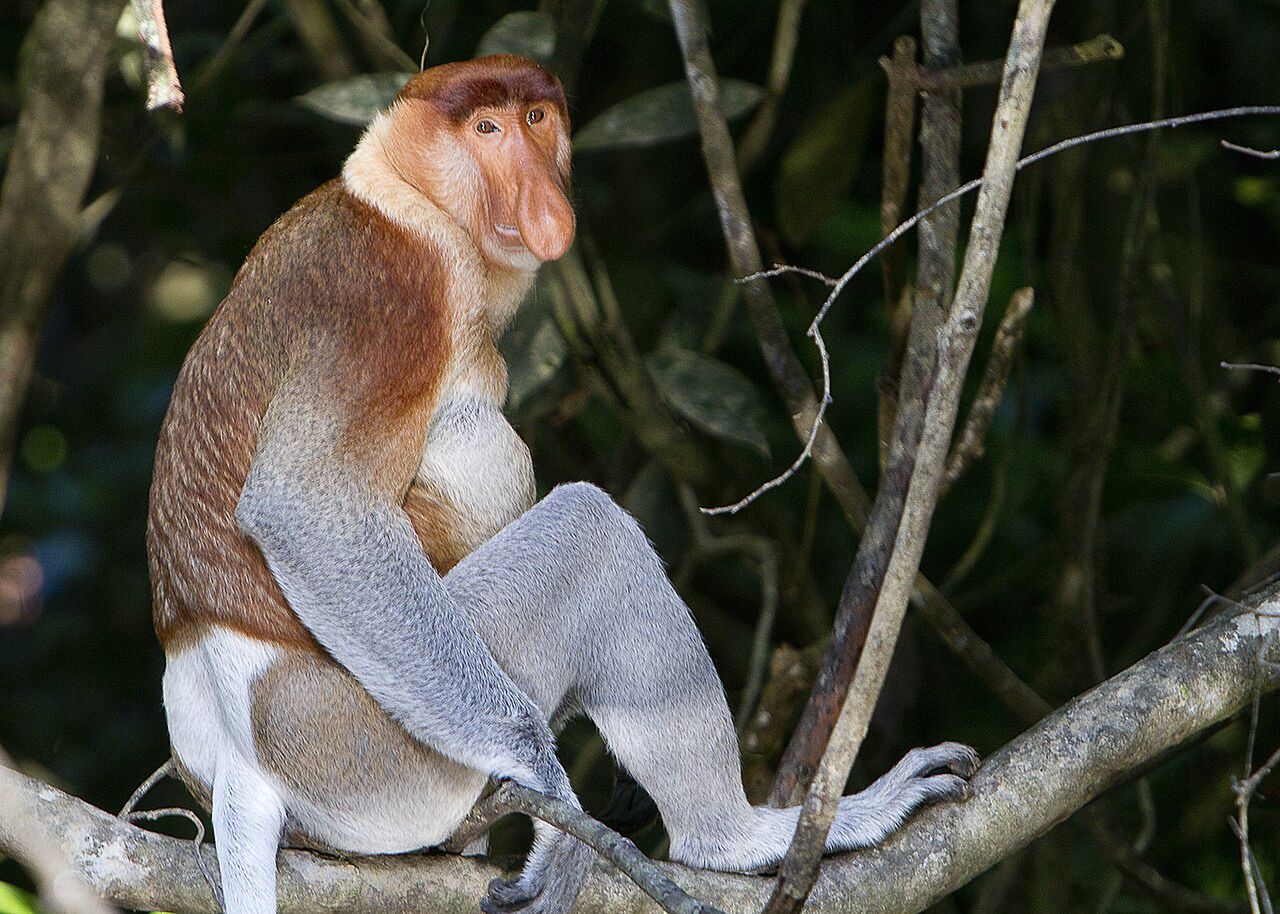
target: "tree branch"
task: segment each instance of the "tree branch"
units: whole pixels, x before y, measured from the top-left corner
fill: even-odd
[[[81,203],[97,161],[105,70],[124,0],[52,0],[44,5],[23,44],[19,82],[20,113],[0,197],[0,505],[2,509],[17,426],[56,278],[74,246]]]
[[[918,816],[882,848],[828,859],[806,910],[818,914],[856,910],[861,914],[907,914],[927,907],[1052,828],[1088,802],[1180,744],[1251,703],[1258,681],[1266,693],[1280,685],[1280,668],[1260,656],[1280,633],[1280,587],[1273,586],[1257,598],[1258,609],[1215,619],[1064,706],[993,755],[972,782],[973,797],[965,803],[932,808]],[[216,914],[215,902],[193,859],[191,842],[143,831],[54,788],[10,770],[0,768],[0,849],[17,856],[31,846],[31,822],[43,822],[74,868],[90,886],[122,907],[192,914]],[[496,868],[473,858],[433,855],[338,859],[298,850],[283,850],[279,859],[280,914],[341,910],[350,914],[413,914],[425,910],[472,913],[489,879],[501,875]],[[766,878],[709,873],[661,863],[660,868],[692,895],[713,900],[729,914],[758,912],[771,885]],[[579,910],[629,914],[658,911],[658,907],[609,865],[600,863],[589,880]],[[210,870],[217,872],[213,848],[201,849]]]
[[[985,438],[1003,395],[1013,361],[1021,341],[1025,324],[1034,300],[1034,290],[1028,286],[1016,291],[1011,298],[996,334],[980,386],[970,408],[960,437],[947,459],[942,491],[948,491],[974,461],[981,458],[985,450]]]
[[[175,64],[165,19],[162,0],[131,0],[130,7],[133,17],[136,21],[140,40],[143,47],[147,76],[147,108],[152,111],[167,107],[180,113],[185,99]]]
[[[27,837],[21,847],[10,847],[0,840],[0,846],[24,868],[35,882],[41,906],[53,914],[113,914],[115,909],[97,897],[74,871],[42,821],[33,820],[26,823]],[[21,816],[24,811],[21,798],[11,792],[0,790],[0,822]],[[0,769],[11,770],[13,764],[4,750],[0,748]]]
[[[989,290],[1054,0],[1022,0],[1014,23],[983,176],[954,303],[936,337],[936,370],[924,350],[915,358],[910,341],[902,389],[920,391],[922,403],[900,409],[890,461],[873,509],[872,518],[846,582],[833,638],[820,676],[787,755],[806,760],[821,755],[788,856],[783,862],[769,911],[798,911],[810,891],[842,790],[880,693],[914,583],[938,495],[964,379],[976,342]],[[915,440],[914,428],[920,429],[912,460],[902,459]],[[863,642],[858,655],[845,649]]]
[[[912,67],[911,77],[918,89],[925,92],[966,89],[999,82],[1003,61],[991,60],[942,68],[932,65]],[[1108,34],[1101,34],[1092,39],[1069,46],[1049,49],[1044,54],[1041,67],[1045,71],[1079,66],[1122,58],[1125,52],[1121,43]],[[888,63],[882,59],[882,67]]]

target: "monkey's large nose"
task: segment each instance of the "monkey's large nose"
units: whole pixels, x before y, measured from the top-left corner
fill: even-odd
[[[539,175],[528,179],[521,185],[517,202],[517,223],[522,241],[531,253],[541,261],[551,261],[560,258],[572,243],[575,231],[575,215],[558,181],[546,176]]]

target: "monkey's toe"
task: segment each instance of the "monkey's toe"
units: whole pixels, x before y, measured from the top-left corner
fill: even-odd
[[[965,800],[972,794],[972,790],[967,780],[959,775],[947,773],[933,775],[920,779],[917,783],[921,798],[921,805],[928,805],[939,802]]]
[[[980,765],[980,758],[973,748],[957,742],[946,742],[932,747],[913,749],[900,764],[908,769],[905,773],[914,777],[925,777],[937,774],[948,773],[967,779],[976,773]]]
[[[489,884],[486,898],[482,906],[486,903],[494,907],[493,911],[486,909],[486,914],[497,914],[519,910],[529,904],[538,894],[538,888],[518,877],[510,880],[494,879]]]

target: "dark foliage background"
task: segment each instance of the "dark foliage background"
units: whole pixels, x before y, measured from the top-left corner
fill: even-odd
[[[1272,377],[1220,369],[1222,359],[1280,365],[1280,166],[1219,148],[1223,137],[1261,149],[1280,147],[1280,121],[1237,121],[1090,146],[1029,170],[1020,177],[995,283],[987,339],[1013,289],[1032,284],[1038,300],[984,457],[950,493],[937,514],[923,567],[1003,658],[1056,704],[1098,680],[1088,653],[1092,601],[1102,672],[1113,673],[1169,639],[1203,599],[1202,584],[1220,592],[1280,570],[1280,389]],[[154,439],[183,355],[259,234],[299,197],[336,174],[360,133],[296,101],[319,84],[379,68],[344,18],[322,0],[271,3],[216,73],[203,74],[243,7],[223,0],[169,8],[176,58],[190,94],[183,116],[147,116],[140,98],[137,46],[121,38],[117,71],[109,81],[102,156],[82,240],[60,283],[27,407],[0,533],[0,741],[24,766],[111,810],[168,754],[158,688],[164,661],[151,633],[143,529]],[[741,310],[726,311],[724,248],[696,139],[685,136],[646,147],[580,150],[574,186],[585,252],[611,277],[624,322],[695,449],[712,469],[694,487],[702,505],[734,500],[785,466],[799,447]],[[917,5],[810,1],[805,9],[794,68],[771,144],[745,183],[766,256],[837,274],[878,239],[884,84],[877,62],[899,34],[918,33]],[[517,324],[511,344],[515,420],[533,450],[541,490],[571,478],[598,481],[634,509],[684,586],[736,707],[760,602],[756,563],[736,554],[686,567],[693,547],[675,483],[588,368],[564,351],[543,283]],[[1103,126],[1218,107],[1280,102],[1280,7],[1272,0],[1186,0],[1174,2],[1060,3],[1050,40],[1068,44],[1108,31],[1126,46],[1124,59],[1043,76],[1027,148]],[[1119,817],[1131,835],[1152,829],[1145,855],[1166,874],[1211,895],[1241,898],[1238,850],[1227,826],[1233,777],[1243,772],[1247,726],[1237,720],[1150,774],[1151,807],[1134,786],[1118,792]],[[1021,728],[917,619],[907,626],[856,780],[880,772],[910,745],[953,737],[992,751]],[[776,641],[803,647],[823,638],[857,539],[809,469],[715,531],[752,530],[777,543],[782,574]],[[831,422],[865,483],[877,478],[876,379],[887,358],[889,331],[879,272],[873,264],[851,287],[825,326],[835,374]],[[577,126],[646,89],[683,78],[675,37],[658,1],[616,0],[606,6],[570,100]],[[1095,909],[1113,877],[1106,857],[1072,821],[1032,847],[1006,909],[1052,912]],[[398,43],[416,59],[427,24],[430,64],[469,57],[492,25],[519,6],[497,2],[387,0],[386,11]],[[713,51],[722,76],[763,84],[778,11],[773,0],[722,0],[711,5]],[[0,153],[7,153],[16,114],[13,73],[36,3],[19,1],[0,10]],[[1004,1],[961,5],[961,44],[968,61],[1002,56],[1014,5]],[[571,727],[562,752],[590,808],[600,809],[613,776],[593,732]],[[995,89],[966,92],[962,174],[980,170]],[[1261,797],[1253,805],[1254,851],[1271,881],[1280,880],[1280,810]],[[796,346],[824,290],[808,282],[774,284]],[[711,356],[733,369],[674,371],[672,349],[703,350],[719,309],[725,331]],[[1118,333],[1123,396],[1113,436],[1102,419],[1108,360]],[[339,54],[317,54],[298,38],[300,20],[331,24]],[[1143,894],[1122,883],[1110,911],[1156,911]],[[1259,747],[1280,743],[1275,706],[1263,706]],[[968,910],[978,890],[972,887],[938,910]],[[1152,200],[1132,232],[1135,194]]]

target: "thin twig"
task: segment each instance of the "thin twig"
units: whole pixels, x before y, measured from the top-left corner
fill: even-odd
[[[1251,156],[1266,160],[1280,159],[1280,149],[1276,149],[1265,151],[1239,145],[1226,140],[1219,141],[1223,147],[1227,149]]]
[[[745,284],[757,280],[792,273],[815,279],[829,286],[834,286],[838,280],[818,271],[798,266],[781,264],[775,264],[772,268],[756,272],[733,281],[738,284]]]
[[[505,806],[499,801],[495,791],[477,802],[446,842],[440,845],[440,849],[447,852],[460,854],[475,841],[483,836],[500,820],[508,815],[513,814],[513,810]]]
[[[743,173],[750,171],[766,149],[774,129],[781,100],[788,84],[797,46],[799,26],[806,0],[780,0],[774,40],[764,96],[756,113],[743,134],[737,149],[738,168]]]
[[[152,111],[167,107],[180,113],[185,99],[176,67],[165,20],[162,0],[131,0],[130,8],[137,25],[146,63],[147,77],[147,108]]]
[[[338,0],[338,6],[350,23],[358,30],[366,48],[380,58],[385,66],[405,72],[414,72],[419,69],[419,62],[415,60],[396,44],[390,33],[390,27],[377,2],[362,2],[359,8],[352,0]]]
[[[1269,365],[1250,363],[1233,363],[1224,361],[1220,363],[1221,367],[1225,369],[1254,371],[1273,374],[1280,377],[1280,367]]]
[[[947,492],[966,471],[971,464],[982,457],[985,451],[985,439],[998,406],[1002,399],[1012,363],[1021,341],[1026,322],[1034,300],[1034,290],[1028,286],[1016,291],[1011,298],[996,335],[983,377],[974,400],[970,407],[960,438],[948,457],[942,487],[943,493]]]
[[[869,618],[864,646],[858,657],[834,656],[846,639],[833,640],[834,649],[824,658],[823,673],[843,674],[851,662],[856,667],[843,689],[829,689],[821,680],[800,722],[807,744],[824,747],[768,908],[768,914],[792,914],[802,907],[812,889],[838,801],[880,693],[914,583],[938,492],[966,371],[972,355],[990,287],[1026,123],[1029,116],[1053,0],[1021,0],[1013,28],[984,171],[985,184],[977,202],[954,305],[938,335],[936,367],[918,388],[923,394],[923,419],[916,458],[906,479],[886,477],[873,508],[873,519],[846,582],[841,611],[846,631],[856,631],[851,617]],[[894,434],[915,423],[901,413]],[[909,363],[903,373],[919,370]]]
[[[498,804],[544,821],[586,844],[615,866],[664,909],[672,914],[723,914],[716,907],[694,900],[668,877],[628,839],[577,809],[564,802],[508,781],[503,783],[494,795]]]
[[[1174,128],[1211,121],[1246,116],[1280,116],[1280,106],[1241,106],[1104,129],[1058,142],[1016,162],[1016,171],[1054,155],[1087,143],[1159,129]],[[974,179],[912,216],[858,259],[849,269],[836,280],[831,292],[806,333],[816,341],[820,325],[850,281],[877,255],[937,209],[963,197],[983,186],[983,177]],[[736,513],[755,501],[759,496],[786,481],[812,455],[814,435],[810,435],[806,447],[789,469],[733,504],[717,508],[703,509],[708,514]],[[825,421],[826,408],[830,401],[829,383],[824,386],[824,395],[819,400],[819,407],[812,421],[814,428]],[[1251,365],[1246,367],[1280,374],[1280,367]],[[761,272],[754,271],[743,278],[748,280]]]
[[[999,80],[1003,61],[991,60],[942,68],[919,66],[912,75],[917,88],[927,92],[973,88],[979,86],[996,84]],[[1042,62],[1041,71],[1066,68],[1122,59],[1125,50],[1120,42],[1105,33],[1088,40],[1067,47],[1047,49]]]
[[[169,758],[150,775],[133,793],[117,815],[121,818],[127,818],[133,811],[146,794],[161,780],[174,772],[174,764],[173,759]]]
[[[191,843],[197,866],[214,897],[220,910],[226,909],[221,888],[208,869],[201,850],[206,834],[203,822],[193,811],[179,807],[170,807],[154,810],[133,811],[119,817],[133,825],[140,821],[155,821],[162,818],[175,817],[185,818],[194,825],[196,833]]]

